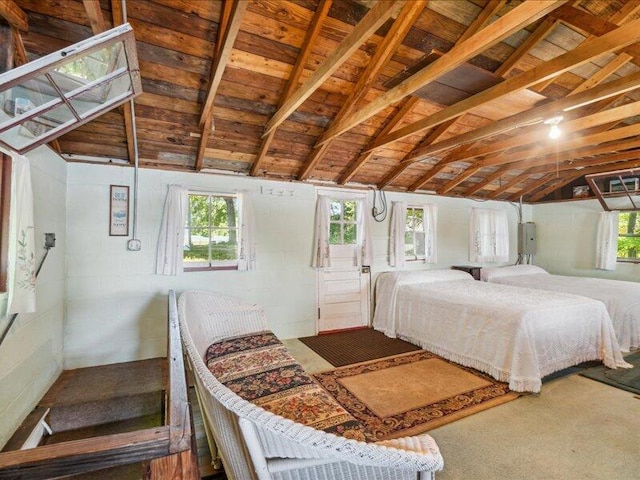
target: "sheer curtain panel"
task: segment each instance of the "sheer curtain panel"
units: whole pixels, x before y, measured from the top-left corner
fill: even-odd
[[[238,191],[240,218],[241,222],[240,229],[240,241],[238,257],[238,270],[245,271],[255,270],[256,264],[255,218],[253,212],[252,198],[250,192],[246,191]]]
[[[314,251],[312,261],[312,267],[319,268],[330,267],[329,231],[329,225],[331,198],[320,194],[317,198],[316,206],[314,230]]]
[[[169,185],[164,207],[163,215],[158,242],[156,264],[156,273],[162,275],[177,275],[183,272],[183,255],[185,226],[189,209],[188,190],[186,187],[175,185]]]
[[[618,212],[613,211],[609,212],[605,211],[600,213],[597,230],[595,269],[616,270],[617,253],[618,231]]]
[[[405,243],[406,217],[407,207],[405,202],[393,202],[392,206],[390,224],[389,255],[389,260],[390,266],[394,267],[403,268],[405,265]]]
[[[7,277],[8,301],[8,314],[36,312],[36,273],[34,210],[33,194],[29,162],[27,158],[14,153],[10,155],[12,159],[11,200],[9,219],[9,235]]]
[[[473,208],[471,213],[470,224],[470,249],[469,260],[472,262],[505,262],[509,260],[509,244],[508,221],[506,211],[500,210]]]

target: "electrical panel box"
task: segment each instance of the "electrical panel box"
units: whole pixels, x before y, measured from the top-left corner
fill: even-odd
[[[536,254],[536,228],[535,223],[531,222],[527,222],[518,224],[518,255],[532,255]]]

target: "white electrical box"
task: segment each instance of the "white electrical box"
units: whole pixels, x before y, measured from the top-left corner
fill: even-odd
[[[536,228],[535,223],[531,222],[527,222],[518,224],[518,255],[532,255],[536,254]]]

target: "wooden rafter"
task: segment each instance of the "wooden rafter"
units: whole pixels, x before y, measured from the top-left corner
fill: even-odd
[[[515,175],[507,182],[491,192],[491,193],[487,195],[487,198],[495,199],[503,193],[514,187],[528,178],[530,174],[528,171],[525,171]]]
[[[0,0],[0,17],[4,18],[8,22],[10,26],[14,27],[21,31],[28,31],[28,21],[27,14],[12,0]]]
[[[308,58],[319,34],[322,26],[327,16],[333,0],[323,0],[318,6],[310,23],[310,27],[307,31],[291,74],[280,100],[279,108],[285,103],[298,86]],[[276,133],[276,129],[273,129],[267,136],[263,138],[261,144],[257,157],[252,166],[250,174],[254,176],[258,175],[262,164]]]
[[[204,126],[206,119],[212,115],[213,103],[232,49],[240,29],[241,22],[248,5],[248,0],[234,0],[227,28],[224,31],[222,43],[222,48],[218,51],[214,59],[211,71],[210,80],[202,110],[200,117],[200,126]]]
[[[425,184],[436,176],[447,167],[443,164],[435,164],[428,172],[417,181],[409,187],[409,191],[415,191],[421,189]],[[395,180],[406,168],[406,165],[398,164],[392,173],[394,175],[388,175],[383,181],[389,184]]]
[[[598,56],[615,51],[638,40],[640,36],[640,20],[635,20],[599,38],[584,43],[577,48],[529,70],[512,77],[495,86],[444,109],[424,119],[397,130],[377,141],[374,147],[384,145],[401,139],[454,118],[483,104],[500,98],[506,95],[528,87],[560,72],[567,71],[585,63]],[[415,153],[413,160],[419,160],[420,154],[429,155],[430,147]]]
[[[415,22],[422,13],[428,0],[414,0],[405,4],[390,30],[378,47],[374,55],[360,76],[357,83],[333,121],[338,123],[352,112],[370,90],[376,80],[381,69],[385,67]],[[302,168],[298,175],[298,180],[304,180],[308,178],[313,170],[320,162],[326,153],[332,142],[328,142],[314,149]]]
[[[328,78],[360,47],[362,43],[390,18],[405,1],[391,0],[387,2],[378,2],[342,41],[338,46],[313,73],[287,100],[276,112],[266,125],[264,136],[266,136],[274,129],[284,121]]]
[[[497,180],[512,168],[508,165],[504,165],[492,173],[487,176],[484,180],[475,184],[467,189],[463,194],[465,196],[469,196],[473,195],[491,183]]]
[[[122,105],[123,109],[123,115],[128,159],[130,164],[133,164],[135,160],[135,143],[137,140],[134,133],[134,125],[133,112],[131,106],[131,102],[127,102]],[[122,9],[122,2],[119,0],[111,0],[112,21],[114,26],[123,24],[125,13]],[[85,9],[89,17],[94,33],[99,33],[94,29],[94,25],[101,24],[106,29],[106,24],[105,19],[96,21],[91,19],[92,15],[102,15],[98,1],[89,3],[98,3],[97,8],[91,9],[87,8],[87,3],[85,0]]]
[[[438,194],[444,195],[464,181],[466,180],[475,174],[480,170],[480,167],[471,166],[466,169],[459,175],[447,182],[442,188],[437,191]]]
[[[14,59],[15,66],[19,66],[28,63],[28,56],[24,44],[22,36],[19,30],[15,27],[11,27],[11,31],[12,33],[15,50],[15,54]]]
[[[543,16],[563,4],[566,0],[554,1],[544,2],[524,2],[502,17],[470,37],[465,41],[455,46],[446,54],[436,60],[392,89],[386,92],[368,105],[356,111],[353,115],[341,122],[333,125],[326,133],[325,142],[345,132],[426,85],[430,82],[450,71],[517,31],[536,21]]]
[[[214,60],[220,56],[225,45],[225,40],[234,6],[232,0],[223,0],[218,25],[217,37],[214,49]],[[195,163],[195,170],[199,171],[203,168],[205,155],[208,142],[212,129],[213,115],[208,115],[205,119],[204,123],[201,127],[200,136],[197,149]]]
[[[414,150],[411,155],[406,158],[405,162],[414,162],[439,152],[499,134],[516,128],[520,125],[524,125],[543,120],[564,111],[573,109],[596,102],[605,98],[617,95],[640,87],[640,74],[636,73],[631,75],[593,88],[578,94],[567,97],[494,122],[488,126],[477,129],[458,136],[429,146]],[[472,158],[476,156],[488,153],[495,147],[490,146],[473,147],[466,151],[447,159],[446,163]],[[507,148],[512,148],[519,140],[511,140],[503,143],[514,142]]]
[[[419,97],[409,97],[404,103],[379,134],[378,136],[383,136],[390,132],[399,125],[415,106],[419,101]],[[375,151],[367,147],[357,160],[351,164],[339,179],[338,183],[343,185],[352,179],[357,172],[368,160],[374,156]]]
[[[106,23],[102,12],[99,0],[82,0],[86,12],[89,19],[92,30],[94,34],[100,33],[106,31],[107,29]]]
[[[458,40],[457,43],[462,43],[483,28],[490,19],[504,6],[505,2],[501,0],[497,1],[490,1],[465,31]],[[454,125],[460,117],[456,117],[438,126],[429,132],[420,142],[416,148],[420,148],[432,144],[446,134],[450,127]],[[378,187],[383,188],[395,181],[406,169],[406,164],[403,164],[404,157],[399,164],[404,166],[395,167],[379,184]],[[366,149],[362,156],[367,156]],[[421,185],[427,182],[427,178]]]

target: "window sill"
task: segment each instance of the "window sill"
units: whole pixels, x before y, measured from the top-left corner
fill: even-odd
[[[238,266],[236,265],[232,265],[228,266],[215,266],[207,267],[184,267],[184,272],[191,272],[214,271],[237,270],[238,270]]]
[[[640,258],[638,259],[617,259],[616,261],[617,263],[636,264],[640,264]]]

